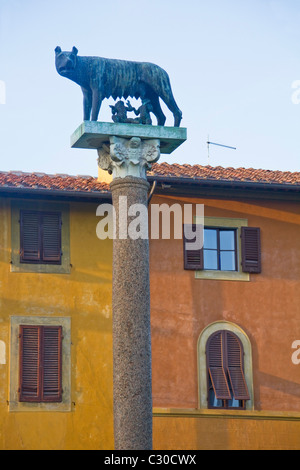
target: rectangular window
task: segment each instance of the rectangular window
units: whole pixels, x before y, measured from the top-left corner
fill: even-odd
[[[190,239],[183,237],[184,270],[195,270],[195,279],[220,280],[228,280],[249,281],[250,277],[249,273],[261,273],[262,269],[261,250],[261,232],[259,227],[248,227],[248,220],[244,219],[211,217],[205,217],[203,226],[203,220],[195,217],[195,224],[188,226],[184,225],[184,234],[187,226],[195,234],[196,226],[203,228],[203,246],[200,246],[196,249],[190,247]]]
[[[43,264],[61,264],[61,213],[57,212],[46,212],[26,210],[20,210],[20,263]]]
[[[20,325],[19,360],[19,402],[62,402],[62,326],[29,325]]]
[[[237,271],[237,254],[236,229],[210,228],[205,227],[204,232],[204,244],[203,248],[204,260],[204,270]]]

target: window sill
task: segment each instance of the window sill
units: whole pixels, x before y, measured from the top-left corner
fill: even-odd
[[[15,260],[10,263],[10,272],[29,273],[42,273],[65,274],[70,274],[71,270],[70,264],[64,263],[61,265],[41,264],[21,263]]]
[[[249,281],[250,277],[249,273],[240,272],[236,271],[223,271],[205,270],[201,271],[197,270],[199,271],[195,271],[195,279],[217,280],[234,281]]]
[[[168,418],[171,417],[194,418],[208,418],[247,419],[260,420],[293,421],[300,421],[300,412],[294,412],[268,411],[246,410],[222,410],[200,409],[162,408],[156,407],[158,408],[153,408],[153,417],[164,417]]]
[[[47,403],[24,402],[20,402],[16,400],[11,400],[13,401],[9,401],[9,411],[12,412],[71,412],[71,403],[69,402],[53,403],[55,402]]]

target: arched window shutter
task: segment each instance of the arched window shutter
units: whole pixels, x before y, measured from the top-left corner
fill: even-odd
[[[247,386],[245,379],[243,368],[243,350],[242,345],[236,335],[226,330],[226,336],[227,364],[228,374],[230,381],[232,390],[235,400],[249,400],[250,398]]]
[[[244,374],[244,366],[243,349],[242,344],[238,337],[233,333],[227,330],[220,330],[211,335],[207,342],[206,348],[208,372],[214,391],[216,398],[220,400],[229,400],[234,397],[237,400],[249,400],[250,398]]]
[[[216,398],[221,400],[224,399],[231,399],[231,395],[228,384],[225,371],[224,364],[225,360],[224,355],[224,336],[221,331],[212,335],[208,341],[207,352],[208,370]]]

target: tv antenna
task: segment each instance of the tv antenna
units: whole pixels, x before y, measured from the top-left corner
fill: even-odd
[[[234,147],[218,143],[214,142],[211,142],[209,139],[209,135],[208,138],[207,142],[208,154],[208,162],[210,157],[209,151],[209,147],[210,145],[214,145],[227,148],[230,149],[236,150],[236,147]]]

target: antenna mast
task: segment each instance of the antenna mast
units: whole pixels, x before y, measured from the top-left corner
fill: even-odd
[[[217,143],[209,141],[209,135],[208,138],[207,142],[208,154],[208,162],[210,157],[209,152],[209,146],[212,145],[220,146],[222,147],[231,149],[236,150],[236,147],[234,147],[230,146]]]

